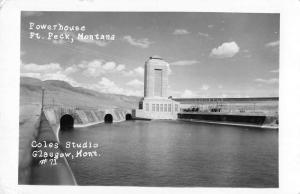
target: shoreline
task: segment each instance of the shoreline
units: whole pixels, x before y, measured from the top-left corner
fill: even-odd
[[[256,128],[269,129],[278,130],[279,128],[279,126],[262,125],[247,124],[243,123],[238,123],[226,122],[210,121],[201,120],[191,119],[176,119],[179,121],[193,122],[198,123],[215,124],[220,125],[237,126],[246,127]]]

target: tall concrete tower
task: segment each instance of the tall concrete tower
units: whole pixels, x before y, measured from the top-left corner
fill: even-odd
[[[157,56],[151,56],[145,63],[144,85],[144,97],[147,98],[159,97],[160,98],[167,98],[168,76],[168,63],[164,61],[161,57]]]
[[[139,108],[134,111],[134,115],[136,118],[159,119],[177,119],[177,115],[180,110],[180,103],[168,98],[168,68],[169,64],[160,57],[158,56],[152,56],[145,62],[144,83],[144,98],[140,101]]]

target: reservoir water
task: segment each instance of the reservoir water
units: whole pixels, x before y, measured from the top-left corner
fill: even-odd
[[[103,185],[126,186],[170,186],[179,187],[183,186],[204,187],[278,187],[278,131],[274,130],[227,126],[175,121],[128,121],[112,124],[100,124],[89,127],[75,129],[71,131],[60,132],[60,140],[63,146],[66,141],[81,142],[89,141],[100,144],[101,156],[94,158],[84,158],[68,159],[71,168],[79,185]]]

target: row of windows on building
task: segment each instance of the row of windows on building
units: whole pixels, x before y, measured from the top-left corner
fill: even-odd
[[[171,112],[172,108],[172,105],[170,104],[151,104],[147,103],[145,104],[146,106],[146,111],[150,111],[150,105],[152,105],[151,107],[151,111],[154,112]],[[175,104],[175,112],[178,112],[178,104]]]

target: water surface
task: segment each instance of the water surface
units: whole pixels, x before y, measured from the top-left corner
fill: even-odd
[[[99,143],[102,156],[95,158],[77,158],[69,162],[79,185],[109,185],[144,186],[188,186],[211,187],[278,187],[278,131],[261,129],[206,124],[177,121],[127,121],[113,124],[102,124],[60,133],[60,140],[63,144],[67,141],[81,142],[88,141]]]

